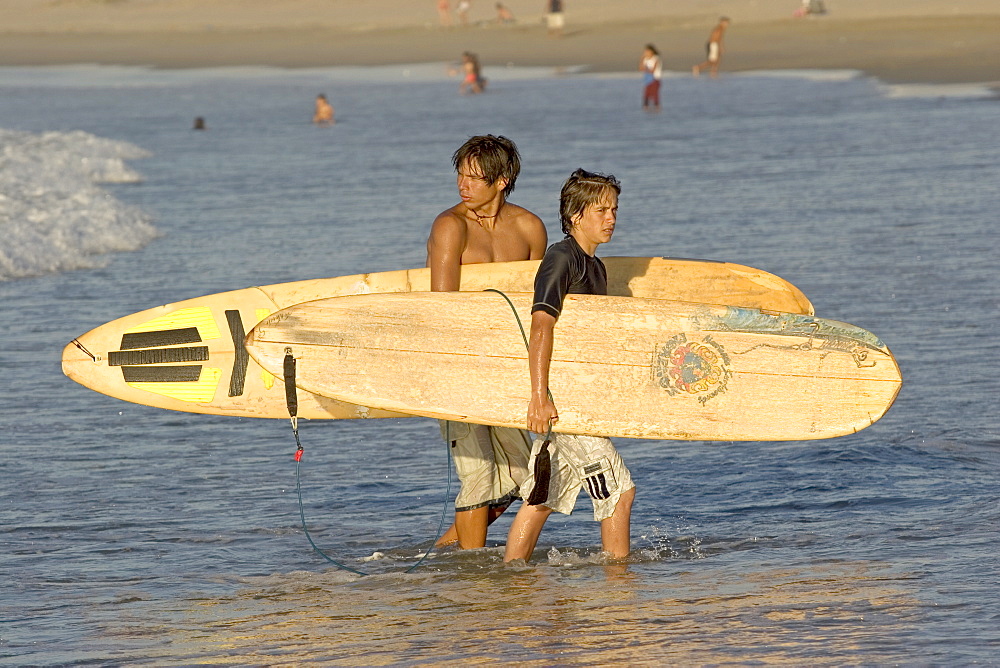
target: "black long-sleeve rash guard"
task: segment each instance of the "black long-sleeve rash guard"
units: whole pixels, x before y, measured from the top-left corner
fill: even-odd
[[[552,244],[547,250],[540,264],[534,283],[534,301],[531,312],[542,310],[558,319],[562,311],[565,294],[586,294],[607,295],[607,274],[605,265],[599,258],[588,255],[572,236],[567,236],[562,241]]]

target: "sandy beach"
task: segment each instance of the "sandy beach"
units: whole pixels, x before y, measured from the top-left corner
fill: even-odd
[[[517,22],[504,25],[497,24],[493,0],[473,0],[466,25],[460,25],[452,0],[451,26],[442,25],[435,0],[283,0],[13,0],[0,0],[0,66],[92,63],[180,68],[243,65],[318,67],[452,61],[464,50],[476,51],[484,65],[586,67],[594,71],[632,71],[644,44],[651,42],[660,50],[666,70],[685,72],[702,59],[706,37],[720,14],[731,18],[722,70],[731,72],[765,69],[858,69],[892,83],[1000,83],[1000,4],[994,0],[826,0],[827,15],[795,19],[798,0],[583,0],[566,0],[564,35],[552,38],[544,28],[544,0],[508,0]]]

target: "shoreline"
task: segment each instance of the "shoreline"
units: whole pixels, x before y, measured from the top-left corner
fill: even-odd
[[[666,17],[656,20],[569,25],[562,38],[549,37],[541,23],[444,28],[436,26],[388,28],[262,27],[251,29],[217,29],[18,32],[0,32],[0,66],[32,66],[86,64],[146,66],[163,69],[181,69],[255,65],[294,68],[388,65],[454,61],[465,49],[477,52],[484,66],[582,67],[591,72],[633,72],[643,45],[651,41],[659,49],[665,70],[686,72],[702,58],[708,28],[703,23]],[[763,70],[857,70],[891,84],[918,83],[972,83],[996,86],[1000,83],[1000,15],[836,19],[832,17],[749,22],[732,26],[727,34],[721,73]]]

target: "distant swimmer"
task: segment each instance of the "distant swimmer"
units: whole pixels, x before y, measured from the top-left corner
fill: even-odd
[[[334,109],[327,100],[324,94],[319,94],[316,99],[313,123],[320,125],[331,125],[335,123],[334,116]]]
[[[199,116],[194,119],[193,130],[203,130],[207,129],[204,118]]]
[[[709,67],[710,75],[713,79],[718,76],[719,65],[723,51],[723,35],[730,22],[729,17],[721,17],[718,23],[710,34],[709,40],[706,46],[707,56],[706,60],[692,68],[693,76],[699,76],[702,68]]]

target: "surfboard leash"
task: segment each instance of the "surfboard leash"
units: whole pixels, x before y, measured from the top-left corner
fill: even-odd
[[[307,527],[304,511],[304,506],[301,488],[301,462],[304,452],[299,433],[297,411],[298,405],[296,384],[296,361],[290,348],[286,348],[283,363],[283,379],[285,384],[286,402],[297,447],[294,457],[296,464],[296,488],[301,525],[308,541],[316,553],[338,568],[364,577],[369,574],[344,564],[328,556],[314,541]],[[417,562],[404,572],[412,572],[424,562],[432,549],[442,535],[451,485],[451,455],[450,448],[447,452],[447,489],[437,532],[431,544],[420,556]]]
[[[551,476],[551,460],[549,449],[552,439],[553,426],[550,421],[547,433],[536,457],[533,474],[534,480],[534,485],[531,493],[525,501],[528,505],[540,505],[547,501]],[[489,287],[485,292],[493,292],[502,296],[510,307],[522,337],[526,350],[530,351],[529,341],[522,322],[511,299],[504,292]],[[551,391],[547,390],[549,400],[555,403]]]
[[[74,345],[80,350],[91,358],[94,362],[98,362],[98,358],[92,353],[77,339],[74,339],[70,342]]]

